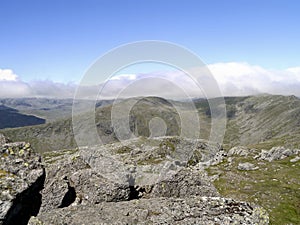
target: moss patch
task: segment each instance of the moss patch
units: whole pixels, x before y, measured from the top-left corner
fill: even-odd
[[[215,180],[214,184],[221,194],[227,197],[230,197],[244,201],[253,202],[265,208],[268,212],[270,216],[270,224],[278,225],[285,224],[300,224],[300,181],[299,176],[300,166],[300,162],[292,163],[289,160],[293,157],[289,157],[283,160],[270,162],[264,161],[257,161],[250,157],[246,158],[240,157],[235,157],[232,164],[224,163],[211,167],[207,170],[210,175],[220,174],[219,179]],[[236,168],[239,162],[251,162],[260,168],[259,170],[251,171],[241,171]]]

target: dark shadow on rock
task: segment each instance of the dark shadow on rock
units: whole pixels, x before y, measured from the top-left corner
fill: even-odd
[[[68,184],[68,190],[64,197],[60,206],[58,207],[61,208],[67,207],[69,206],[75,201],[76,197],[76,192],[74,187],[70,186],[69,182]]]
[[[142,188],[138,186],[132,186],[128,187],[130,188],[129,200],[139,199],[143,197],[143,195],[146,191],[145,188]]]

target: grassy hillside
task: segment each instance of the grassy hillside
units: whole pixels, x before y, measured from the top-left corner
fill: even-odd
[[[209,175],[219,176],[214,182],[214,184],[220,193],[224,196],[229,197],[243,201],[252,202],[264,207],[268,212],[270,216],[270,225],[295,224],[293,225],[300,224],[300,181],[299,177],[300,165],[300,161],[293,163],[289,161],[295,157],[292,156],[281,160],[277,160],[270,162],[256,160],[252,157],[260,151],[256,150],[247,156],[241,156],[229,157],[221,163],[213,166],[207,169]],[[258,170],[247,171],[238,169],[238,164],[248,162],[259,168]]]
[[[262,96],[254,96],[240,99],[238,98],[226,98],[227,108],[232,111],[230,118],[228,119],[227,130],[225,138],[225,143],[232,145],[230,146],[241,145],[250,145],[253,147],[262,148],[266,148],[268,149],[275,145],[282,145],[288,147],[300,147],[299,143],[300,131],[300,99],[294,96],[284,96],[264,95]]]

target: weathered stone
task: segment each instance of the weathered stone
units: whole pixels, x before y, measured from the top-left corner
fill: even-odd
[[[298,157],[297,155],[296,157],[290,160],[290,162],[294,163],[295,162],[299,161],[300,159],[299,155]]]
[[[217,192],[207,177],[204,171],[193,172],[187,168],[189,159],[194,156],[192,150],[197,150],[197,160],[201,160],[201,154],[210,155],[208,144],[202,141],[196,140],[188,140],[172,137],[167,138],[145,139],[130,140],[120,144],[119,143],[102,146],[97,146],[82,148],[78,151],[68,152],[53,152],[45,155],[45,160],[47,176],[44,190],[43,191],[43,200],[41,212],[45,212],[62,206],[63,198],[64,200],[71,187],[76,197],[68,204],[95,204],[105,201],[125,201],[137,198],[155,196],[176,196],[180,197],[194,195],[199,195],[218,196]],[[160,190],[163,185],[164,191]]]
[[[150,139],[140,138],[119,143],[100,146],[85,147],[78,150],[67,150],[45,153],[43,163],[46,172],[46,176],[39,156],[31,152],[30,145],[23,143],[4,144],[0,149],[2,155],[1,160],[9,159],[3,166],[8,168],[0,177],[5,176],[5,186],[14,185],[14,193],[0,185],[1,194],[0,205],[1,215],[8,224],[26,224],[31,215],[29,225],[45,224],[168,224],[268,224],[268,217],[266,212],[259,207],[230,199],[221,198],[204,169],[204,165],[214,165],[223,161],[227,154],[217,146],[201,140],[193,140],[176,137],[151,138]],[[23,199],[30,199],[34,206],[33,210]],[[20,222],[20,218],[24,218],[24,209],[26,213],[26,218]],[[16,197],[21,192],[22,200]],[[17,217],[16,212],[23,216]]]
[[[270,162],[274,160],[280,160],[290,156],[299,154],[300,152],[300,150],[298,149],[287,149],[283,147],[274,147],[269,150],[269,151],[266,150],[262,150],[261,153],[260,153],[253,158],[261,160],[266,160]]]
[[[80,205],[61,209],[57,209],[40,215],[36,218],[32,218],[29,223],[30,225],[47,224],[57,225],[60,224],[72,224],[76,225],[87,224],[93,225],[100,224],[216,224],[217,221],[220,224],[256,224],[265,225],[269,222],[267,213],[262,208],[246,203],[218,197],[195,197],[191,198],[158,198],[144,199],[121,202],[103,202],[99,204],[91,206],[86,206]]]
[[[1,146],[9,142],[9,139],[4,136],[4,135],[0,133],[0,146]]]
[[[237,146],[232,148],[228,151],[228,156],[249,156],[247,155],[251,152],[250,151],[247,147],[241,146]]]
[[[73,203],[75,199],[74,192],[74,188],[70,183],[70,178],[73,173],[89,168],[87,164],[78,156],[77,150],[71,150],[67,151],[57,151],[45,154],[45,160],[46,178],[44,188],[42,192],[42,203],[40,211],[42,212],[51,210],[56,208],[65,207]]]
[[[2,142],[0,149],[0,224],[26,224],[31,216],[37,215],[41,202],[41,196],[39,192],[43,187],[45,176],[45,172],[42,165],[40,156],[32,151],[29,145],[23,142],[11,143],[6,143]],[[6,138],[1,137],[2,140]]]
[[[101,202],[109,202],[113,201],[113,202],[129,200],[130,198],[130,189],[129,184],[120,184],[109,181],[100,175],[94,170],[90,169],[86,169],[73,173],[70,177],[70,183],[72,187],[74,187],[76,194],[77,198],[77,204],[97,204]]]
[[[238,169],[241,170],[248,170],[246,171],[252,170],[256,170],[260,168],[251,163],[247,162],[244,163],[239,163],[238,165]]]
[[[154,185],[153,189],[150,195],[152,197],[176,197],[183,198],[193,196],[208,196],[210,197],[215,196],[219,196],[218,192],[212,184],[205,171],[203,170],[198,170],[190,168],[186,168],[181,170],[177,173],[170,177],[161,181]]]

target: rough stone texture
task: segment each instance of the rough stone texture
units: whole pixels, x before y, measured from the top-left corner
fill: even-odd
[[[201,168],[207,168],[211,166],[216,165],[222,162],[223,162],[223,161],[227,156],[227,152],[226,152],[222,150],[222,151],[217,152],[216,154],[206,161],[203,161],[199,162],[198,166]]]
[[[45,212],[57,208],[67,207],[72,204],[95,204],[104,201],[115,201],[128,200],[130,191],[129,185],[116,183],[101,176],[101,170],[92,169],[81,157],[77,150],[67,150],[63,151],[58,151],[45,154],[46,179],[45,183],[45,187],[42,192],[43,197],[42,200],[41,212]]]
[[[76,158],[69,157],[74,153],[71,151],[58,151],[56,152],[51,152],[44,156],[45,165],[46,173],[46,178],[44,188],[42,192],[42,205],[40,210],[41,212],[48,211],[55,208],[61,207],[63,202],[64,197],[66,196],[69,190],[69,177],[72,172],[86,168],[86,166],[84,162],[77,160],[72,160]]]
[[[165,138],[147,139],[141,138],[128,141],[122,144],[118,143],[102,146],[97,146],[82,148],[78,151],[74,150],[52,152],[45,155],[45,162],[47,175],[44,190],[42,191],[43,197],[41,212],[45,212],[55,208],[66,207],[71,204],[76,205],[97,204],[101,202],[111,202],[125,201],[136,198],[147,197],[158,197],[171,196],[182,197],[194,195],[207,196],[218,196],[217,192],[204,171],[188,169],[189,164],[195,164],[203,159],[204,155],[208,157],[212,148],[215,152],[217,147],[199,140],[188,140],[172,137]],[[68,204],[63,204],[63,200],[67,198],[71,187],[75,196],[75,200],[69,199]]]
[[[298,157],[297,155],[296,157],[290,160],[290,162],[294,163],[299,161],[300,159],[299,155]]]
[[[146,139],[142,138],[126,141],[121,144],[117,143],[103,146],[98,146],[87,148],[82,148],[80,151],[80,155],[87,164],[92,168],[101,171],[101,175],[116,182],[123,183],[128,183],[132,186],[136,185],[140,186],[151,185],[176,173],[180,170],[190,165],[196,165],[197,163],[209,160],[213,157],[215,153],[219,151],[219,147],[200,140],[181,139],[177,137],[166,137],[160,138]]]
[[[238,169],[241,170],[248,170],[246,171],[252,170],[256,170],[260,168],[251,163],[247,162],[244,163],[239,163],[238,165]]]
[[[186,199],[176,198],[160,198],[144,199],[121,202],[104,202],[94,206],[75,206],[67,208],[53,210],[50,212],[41,214],[38,218],[32,218],[29,223],[30,225],[47,224],[55,224],[59,225],[66,224],[80,225],[85,224],[93,225],[100,224],[226,224],[258,224],[263,225],[268,224],[268,215],[263,209],[246,203],[218,197],[195,197]]]
[[[246,148],[248,147],[241,146],[237,146],[232,148],[228,151],[228,156],[248,156],[249,152],[250,154],[250,149]]]
[[[33,153],[30,144],[22,142],[12,143],[3,143],[8,139],[1,137],[2,144],[0,147],[0,224],[26,224],[31,216],[37,215],[41,202],[41,196],[39,192],[43,187],[43,183],[45,175],[45,172],[41,163],[41,157],[37,154]]]
[[[226,153],[217,145],[213,145],[201,140],[193,140],[176,137],[150,138],[140,138],[123,142],[101,146],[86,147],[79,150],[66,150],[50,152],[43,155],[43,167],[40,156],[32,153],[29,143],[4,143],[1,150],[0,186],[1,194],[0,204],[1,220],[0,224],[18,224],[25,225],[31,216],[29,224],[33,225],[40,224],[48,225],[63,224],[268,224],[268,216],[262,208],[243,202],[222,198],[211,182],[205,171],[203,165],[213,165],[221,162],[226,157]]]
[[[43,196],[43,203],[38,217],[32,217],[29,224],[156,224],[248,224],[268,224],[268,216],[261,208],[252,206],[243,202],[237,202],[231,199],[222,199],[205,172],[202,165],[210,165],[220,163],[226,156],[226,152],[222,151],[219,146],[210,144],[201,140],[189,140],[176,137],[165,137],[148,139],[142,138],[101,146],[86,147],[79,150],[60,151],[45,154],[45,163],[47,174]]]
[[[270,162],[274,160],[280,160],[293,155],[298,155],[300,154],[300,150],[298,149],[287,149],[283,147],[274,147],[269,150],[270,151],[264,150],[262,150],[261,153],[260,153],[254,157],[255,159],[262,160],[266,160]]]
[[[0,146],[1,146],[9,142],[9,141],[4,135],[0,133]]]
[[[198,170],[193,168],[186,168],[181,170],[177,173],[170,177],[155,184],[151,192],[150,197],[177,197],[182,198],[194,196],[208,196],[210,197],[215,196],[219,196],[218,192],[209,180],[206,173],[202,170]]]
[[[73,186],[75,190],[77,198],[75,204],[97,204],[101,202],[113,202],[129,200],[130,198],[130,188],[128,184],[121,184],[112,182],[101,176],[97,171],[90,169],[86,169],[74,173],[71,175],[70,180],[71,186]]]

